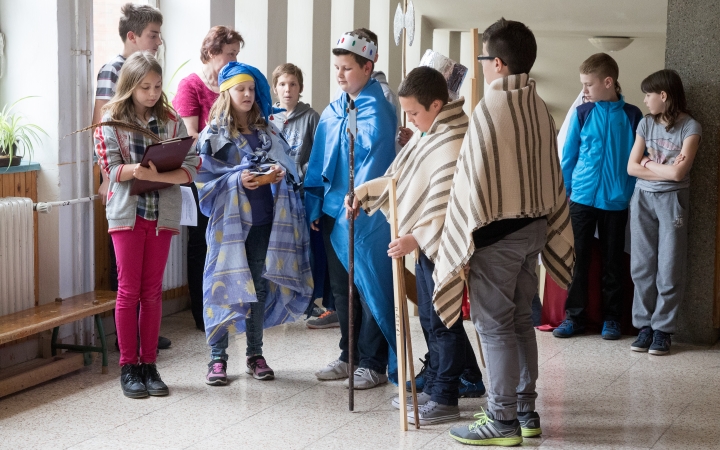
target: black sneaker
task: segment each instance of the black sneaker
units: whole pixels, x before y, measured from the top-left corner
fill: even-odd
[[[126,364],[121,367],[121,378],[120,376],[121,387],[125,396],[129,398],[143,398],[148,396],[148,392],[142,378],[141,369],[139,365]]]
[[[670,349],[671,343],[671,335],[658,330],[654,330],[653,335],[653,341],[649,348],[648,353],[655,355],[664,355],[668,353]]]
[[[650,326],[646,326],[641,328],[637,338],[631,345],[631,350],[638,352],[647,352],[650,347],[652,343],[653,337],[653,331]]]
[[[152,396],[165,396],[169,394],[169,390],[166,384],[162,380],[157,370],[156,366],[153,362],[152,364],[141,364],[143,380],[147,389],[147,393]]]
[[[535,437],[540,436],[542,432],[540,424],[540,417],[537,412],[533,411],[534,412],[518,412],[518,420],[520,423],[522,437]]]
[[[171,344],[171,340],[165,337],[159,336],[158,339],[158,347],[156,348],[164,350],[170,348]]]

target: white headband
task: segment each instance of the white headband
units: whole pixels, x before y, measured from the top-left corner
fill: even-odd
[[[350,33],[344,33],[338,40],[334,48],[347,50],[351,52],[359,55],[371,61],[374,61],[377,51],[377,45],[360,36]]]

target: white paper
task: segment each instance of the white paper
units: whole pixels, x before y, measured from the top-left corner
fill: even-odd
[[[181,186],[182,200],[182,208],[180,224],[182,226],[197,226],[197,207],[191,187]]]

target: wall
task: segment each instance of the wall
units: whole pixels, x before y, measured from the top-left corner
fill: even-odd
[[[679,327],[676,340],[708,345],[718,340],[719,332],[712,324],[713,282],[715,275],[715,260],[718,195],[718,158],[720,118],[720,88],[717,82],[720,77],[720,28],[717,24],[717,19],[720,15],[720,3],[715,0],[698,0],[691,2],[676,0],[669,0],[668,5],[666,67],[678,71],[683,80],[689,107],[703,128],[703,136],[691,174],[691,195],[689,221],[689,241],[686,294],[679,315]]]

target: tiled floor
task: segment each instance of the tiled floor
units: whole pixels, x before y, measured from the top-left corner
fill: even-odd
[[[347,410],[347,391],[340,382],[318,382],[312,372],[336,357],[339,330],[309,330],[301,322],[265,331],[265,355],[278,376],[271,382],[258,382],[244,373],[244,335],[231,345],[230,384],[224,387],[211,387],[204,384],[208,353],[203,334],[195,330],[189,311],[164,318],[162,334],[172,339],[173,347],[160,353],[158,368],[172,391],[169,397],[132,400],[123,397],[119,385],[118,353],[112,353],[110,375],[101,375],[99,364],[0,400],[0,449],[46,448],[101,449],[239,448],[286,449],[458,449],[464,447],[447,436],[451,423],[399,432],[398,412],[389,404],[397,389],[390,385],[356,394],[355,413]],[[708,349],[675,344],[670,356],[658,357],[630,352],[631,336],[611,343],[594,334],[561,341],[539,331],[540,371],[538,408],[544,432],[541,438],[526,439],[523,445],[547,448],[668,448],[720,448],[720,344]],[[473,413],[485,404],[485,399],[465,399],[460,402],[463,423],[470,423]],[[415,357],[424,355],[425,347],[416,317],[412,324]]]

